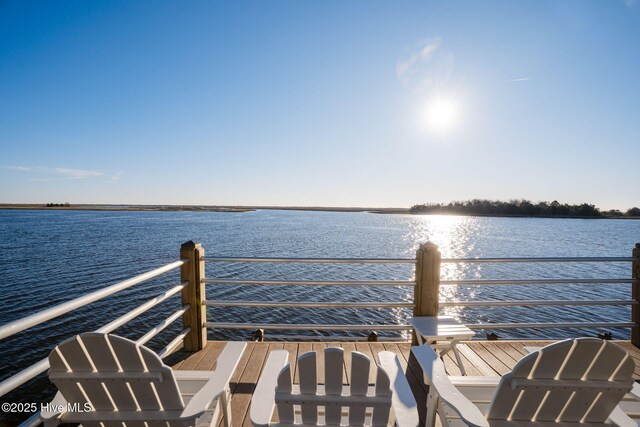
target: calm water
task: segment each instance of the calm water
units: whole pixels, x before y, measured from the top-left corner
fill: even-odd
[[[202,243],[209,255],[307,257],[414,257],[418,243],[430,240],[438,244],[444,257],[629,256],[633,245],[640,240],[640,220],[602,220],[384,215],[361,213],[266,211],[243,213],[30,211],[0,211],[0,325],[178,259],[180,243],[190,240]],[[179,282],[177,272],[130,289],[0,342],[1,378],[47,356],[50,347],[73,334],[97,328]],[[407,280],[413,277],[412,265],[324,265],[206,264],[207,277],[242,279]],[[286,323],[404,323],[410,311],[401,309],[336,310],[274,309],[211,308],[208,313],[210,320]],[[325,289],[306,287],[208,285],[207,299],[294,300],[320,301],[341,300],[411,300],[411,289]],[[537,278],[630,277],[629,264],[544,264],[443,265],[443,278]],[[563,299],[627,299],[630,295],[630,285],[511,286],[443,287],[444,300]],[[624,307],[505,307],[447,310],[465,322],[629,321],[631,309]],[[179,296],[175,296],[116,332],[135,339],[179,307]],[[509,330],[497,332],[501,337],[552,338],[597,333],[592,330]],[[37,380],[0,400],[7,401],[29,400],[28,393],[38,393],[40,400],[52,392],[46,381]],[[162,348],[182,327],[176,323],[149,344],[154,349]],[[247,339],[251,331],[209,331],[210,339]],[[628,338],[627,330],[611,330],[616,338]]]

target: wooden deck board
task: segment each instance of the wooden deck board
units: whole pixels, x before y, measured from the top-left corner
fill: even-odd
[[[428,388],[424,383],[421,369],[411,353],[409,343],[371,343],[367,342],[349,343],[269,342],[250,342],[231,379],[233,427],[250,427],[249,408],[253,392],[269,352],[276,349],[284,349],[289,351],[289,358],[294,376],[294,382],[298,383],[297,357],[305,352],[314,350],[320,351],[328,346],[336,346],[344,348],[346,353],[356,350],[368,355],[374,361],[370,374],[370,382],[375,379],[376,354],[381,351],[392,351],[398,355],[408,381],[418,403],[421,421],[425,418],[425,405]],[[527,353],[523,350],[525,346],[544,346],[554,342],[533,340],[519,341],[503,340],[505,341],[475,341],[462,343],[459,347],[468,376],[499,376],[513,368],[516,362]],[[202,351],[185,355],[172,366],[175,370],[211,370],[215,368],[216,360],[226,343],[219,341],[209,341]],[[615,341],[630,353],[636,364],[634,374],[635,380],[640,380],[640,351],[627,341]],[[460,371],[454,356],[450,352],[444,356],[445,367],[450,375],[459,375]],[[346,385],[350,381],[351,358],[346,354],[344,364]],[[324,384],[324,359],[322,355],[318,361],[318,375],[320,382]]]

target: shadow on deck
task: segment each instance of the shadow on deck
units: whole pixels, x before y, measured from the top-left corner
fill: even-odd
[[[374,360],[377,353],[383,351],[391,351],[397,354],[401,362],[419,407],[421,420],[424,424],[427,392],[428,388],[424,383],[421,370],[410,352],[410,343],[363,342],[352,343],[268,342],[250,342],[231,380],[233,427],[250,427],[249,406],[254,389],[268,354],[271,350],[284,349],[289,352],[289,358],[294,370],[294,383],[298,382],[296,360],[299,355],[309,351],[321,350],[328,347],[343,347],[345,352],[358,351],[364,353]],[[526,354],[524,346],[544,346],[556,341],[469,341],[458,345],[468,376],[500,376],[510,371],[518,360]],[[171,356],[166,362],[179,370],[213,370],[218,356],[225,345],[225,341],[209,341],[204,349],[195,353],[180,351]],[[640,350],[636,348],[628,341],[616,341],[631,354],[636,364],[634,375],[636,380],[640,380]],[[445,366],[449,375],[461,375],[453,354],[448,353],[444,357]],[[318,381],[323,384],[324,360],[321,351],[318,360]],[[345,356],[345,385],[350,381],[350,357]],[[373,366],[370,375],[370,383],[374,377]]]

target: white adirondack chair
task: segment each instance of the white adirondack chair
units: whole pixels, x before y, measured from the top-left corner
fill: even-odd
[[[378,357],[380,364],[377,369],[376,383],[369,387],[368,380],[371,361],[366,355],[358,352],[351,352],[351,380],[349,386],[343,386],[343,363],[344,353],[342,348],[325,348],[324,353],[325,362],[324,385],[317,383],[316,352],[308,352],[298,357],[299,385],[293,384],[291,367],[288,361],[288,352],[284,350],[276,350],[271,352],[264,367],[252,399],[250,413],[251,422],[257,427],[281,427],[326,425],[357,426],[371,425],[376,426],[385,426],[389,424],[390,419],[395,419],[396,425],[403,427],[419,427],[417,405],[396,354],[387,351],[379,353]],[[278,409],[279,422],[272,422],[276,405]],[[395,417],[389,415],[392,407]]]
[[[413,347],[412,351],[424,371],[425,381],[429,386],[426,427],[434,427],[437,413],[443,426],[507,427],[514,426],[543,427],[551,426],[564,427],[576,426],[589,427],[612,425],[623,427],[637,427],[635,422],[631,419],[617,406],[625,395],[633,386],[634,362],[624,349],[610,342],[591,338],[580,338],[555,343],[523,357],[514,367],[511,372],[498,379],[483,377],[448,377],[442,362],[433,350],[425,346]]]
[[[174,371],[168,366],[151,350],[126,338],[98,333],[85,333],[66,340],[53,349],[49,356],[50,368],[48,375],[59,391],[50,404],[40,415],[46,427],[65,423],[82,423],[84,427],[99,426],[181,426],[213,426],[219,419],[221,406],[226,427],[231,427],[230,396],[229,381],[246,346],[243,342],[232,342],[227,344],[218,358],[216,371]]]

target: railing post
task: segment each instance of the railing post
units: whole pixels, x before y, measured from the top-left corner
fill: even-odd
[[[189,285],[182,290],[182,305],[189,304],[190,308],[183,314],[183,328],[190,327],[192,331],[184,338],[184,350],[192,352],[202,350],[206,344],[207,340],[207,330],[205,326],[206,318],[206,307],[203,302],[206,298],[205,287],[203,280],[205,276],[204,258],[204,250],[200,244],[197,244],[192,241],[188,241],[181,246],[180,251],[180,259],[188,259],[188,262],[181,266],[181,282],[188,281]]]
[[[640,303],[640,243],[636,243],[631,255],[634,259],[632,265],[632,279],[634,279],[632,286],[632,299],[639,303]],[[640,306],[636,304],[632,306],[632,322],[636,324],[631,331],[631,341],[633,345],[640,348]]]
[[[414,294],[414,316],[437,316],[439,311],[439,295],[441,255],[436,244],[429,242],[421,244],[416,254],[416,267],[415,278],[416,282]],[[414,335],[413,340],[415,345],[417,343]]]

